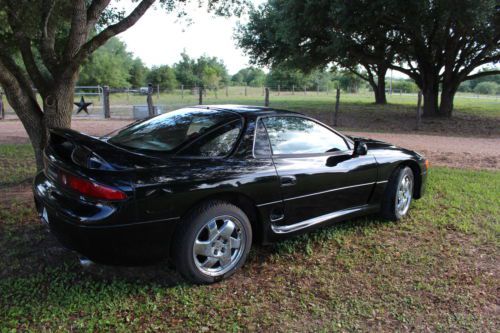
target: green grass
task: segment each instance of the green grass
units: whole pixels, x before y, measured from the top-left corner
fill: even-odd
[[[500,172],[472,171],[443,168],[431,169],[427,194],[423,199],[414,203],[408,218],[398,223],[386,222],[373,217],[358,219],[267,247],[257,246],[252,251],[248,264],[231,279],[211,286],[193,286],[180,283],[178,276],[163,264],[154,267],[131,268],[94,267],[85,271],[77,265],[73,254],[59,248],[57,244],[38,222],[30,202],[5,203],[0,213],[0,331],[50,330],[59,331],[356,331],[499,331],[500,323],[495,309],[497,300],[500,227]]]
[[[34,159],[34,154],[32,146],[28,144],[2,144],[0,147],[0,186],[12,185],[31,179],[36,170]]]

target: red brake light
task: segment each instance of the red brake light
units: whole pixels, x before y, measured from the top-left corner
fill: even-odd
[[[64,172],[60,172],[60,180],[62,184],[84,195],[91,197],[100,199],[113,200],[122,200],[127,198],[126,194],[119,190],[114,189],[103,185],[98,184],[82,178]]]

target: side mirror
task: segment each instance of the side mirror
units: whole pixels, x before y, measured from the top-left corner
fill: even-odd
[[[366,155],[368,151],[368,149],[366,143],[361,140],[356,139],[354,142],[353,155],[354,156],[359,156]]]

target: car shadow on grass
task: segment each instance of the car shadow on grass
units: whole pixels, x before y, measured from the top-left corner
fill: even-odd
[[[119,266],[110,266],[93,263],[89,265],[81,265],[78,254],[61,246],[55,238],[39,220],[33,208],[11,203],[9,207],[3,208],[11,211],[4,222],[0,221],[0,248],[5,249],[0,255],[0,279],[17,278],[29,278],[54,272],[63,272],[77,275],[80,281],[88,280],[97,281],[116,281],[126,283],[145,285],[150,284],[167,288],[185,284],[185,282],[176,270],[172,263],[166,260],[154,265],[129,267]],[[392,223],[380,220],[375,217],[364,217],[343,222],[305,234],[269,245],[254,244],[246,265],[237,274],[252,275],[257,278],[258,267],[273,260],[269,257],[278,258],[295,254],[308,254],[308,249],[312,242],[317,246],[323,246],[337,234],[357,229],[361,232],[365,228]]]

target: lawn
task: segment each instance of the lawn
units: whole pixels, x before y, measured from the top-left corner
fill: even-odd
[[[22,183],[22,182],[31,180],[36,170],[33,148],[28,144],[2,144],[0,147],[0,187]]]
[[[73,254],[61,248],[39,223],[30,201],[12,201],[1,203],[0,222],[0,331],[50,330],[61,331],[346,331],[498,331],[500,327],[498,310],[500,207],[500,172],[482,172],[434,167],[430,174],[428,192],[422,200],[415,202],[408,218],[398,223],[382,221],[374,217],[358,219],[271,246],[256,246],[252,251],[248,264],[231,279],[211,286],[195,286],[184,284],[166,264],[142,268],[118,268],[95,266],[85,270],[78,265]]]

